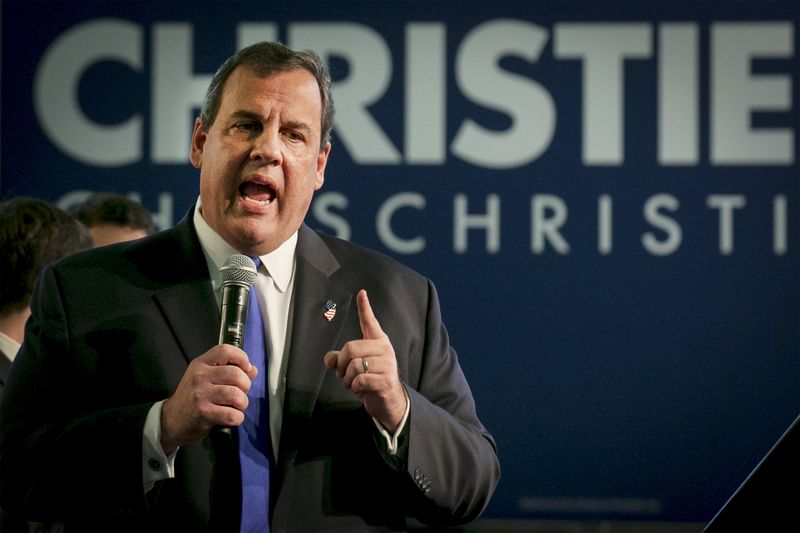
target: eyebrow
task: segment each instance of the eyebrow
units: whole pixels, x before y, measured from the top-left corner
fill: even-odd
[[[261,120],[262,119],[261,115],[255,112],[250,111],[243,109],[239,109],[230,114],[231,118],[240,118]]]
[[[240,109],[235,111],[231,114],[231,118],[238,119],[246,119],[263,121],[263,117],[258,113],[245,109]],[[307,123],[300,121],[288,121],[281,124],[282,127],[287,127],[291,129],[301,130],[305,132],[311,132],[312,128]]]

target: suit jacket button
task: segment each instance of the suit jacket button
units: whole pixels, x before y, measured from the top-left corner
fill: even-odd
[[[162,465],[160,461],[154,458],[150,458],[148,461],[148,467],[152,470],[156,472],[157,472],[161,471],[162,467]]]

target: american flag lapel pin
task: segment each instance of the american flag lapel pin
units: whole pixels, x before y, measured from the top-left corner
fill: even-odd
[[[330,322],[335,317],[337,304],[333,301],[329,299],[325,304],[326,310],[323,316]]]

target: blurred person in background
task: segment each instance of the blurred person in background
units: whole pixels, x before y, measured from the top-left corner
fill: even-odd
[[[0,353],[0,397],[9,374],[11,365],[22,342],[25,323],[30,315],[29,301],[39,274],[47,264],[77,251],[91,248],[92,240],[87,230],[64,211],[43,200],[26,197],[19,197],[0,202]]]
[[[153,233],[154,229],[151,215],[140,203],[119,194],[107,192],[98,192],[93,194],[84,202],[70,210],[71,214],[89,229],[96,246],[100,246],[142,238]]]

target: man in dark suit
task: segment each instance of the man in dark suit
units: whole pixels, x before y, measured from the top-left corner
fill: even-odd
[[[29,303],[36,280],[46,265],[69,254],[93,247],[92,239],[87,229],[55,205],[40,199],[28,197],[16,197],[0,202],[0,399],[2,399],[11,368],[23,340],[25,324],[31,313]],[[0,504],[0,532],[41,527],[42,524],[29,524],[6,514]],[[21,387],[36,385],[22,381],[16,386]]]
[[[194,210],[174,228],[132,243],[108,246],[70,258],[45,271],[32,303],[33,315],[0,412],[0,496],[4,509],[41,522],[59,522],[75,530],[177,530],[340,531],[403,530],[408,516],[433,525],[462,524],[475,518],[485,508],[500,476],[494,441],[477,417],[474,401],[442,322],[436,292],[428,280],[384,256],[310,230],[302,223],[314,192],[323,185],[333,117],[329,75],[315,53],[291,51],[280,45],[262,42],[243,50],[224,63],[212,81],[192,138],[191,161],[200,171],[200,197]],[[255,354],[217,343],[220,266],[234,252],[257,257],[261,262],[254,288],[263,314],[269,360],[259,368],[250,363]],[[260,431],[272,439],[260,458],[269,469],[269,501],[253,502],[247,480],[252,473],[236,452],[248,444],[252,409],[270,412]],[[250,517],[268,509],[268,524]]]

